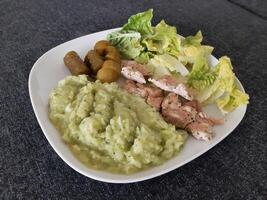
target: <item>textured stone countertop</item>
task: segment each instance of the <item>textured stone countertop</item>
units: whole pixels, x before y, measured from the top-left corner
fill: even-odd
[[[198,199],[256,199],[260,200],[267,199],[267,103],[267,1],[260,0],[246,1],[237,0],[167,1],[115,1],[57,0],[53,1],[37,0],[26,0],[22,1],[0,0],[0,138],[0,199],[139,199]],[[225,55],[231,57],[236,73],[250,97],[250,103],[246,114],[240,125],[224,140],[215,147],[200,157],[180,168],[161,176],[144,182],[129,184],[111,184],[99,182],[86,177],[76,172],[61,160],[49,144],[41,130],[35,117],[30,101],[28,91],[28,79],[29,73],[35,61],[44,53],[53,47],[68,40],[91,33],[121,26],[131,14],[146,10],[154,7],[154,23],[163,18],[170,24],[174,25],[182,35],[194,34],[197,30],[201,29],[204,36],[204,42],[215,47],[214,55],[218,57]]]

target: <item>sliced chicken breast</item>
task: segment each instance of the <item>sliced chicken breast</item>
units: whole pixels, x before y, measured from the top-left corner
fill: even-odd
[[[161,110],[161,114],[166,121],[174,125],[178,128],[186,129],[194,137],[199,140],[210,141],[214,135],[212,131],[212,126],[225,122],[221,119],[210,118],[203,112],[199,103],[197,100],[189,101],[179,96],[173,92],[169,93],[165,97],[162,90],[158,87],[152,85],[137,83],[131,80],[127,80],[124,87],[129,93],[136,94],[146,99],[146,102],[157,110]]]
[[[138,95],[146,99],[146,102],[153,107],[157,108],[156,109],[156,110],[160,110],[161,104],[164,97],[163,96],[162,90],[161,90],[158,88],[153,86],[145,85],[139,83],[135,83],[135,82],[131,80],[127,80],[125,83],[124,88],[125,89],[130,93]]]
[[[190,93],[188,89],[185,85],[184,83],[179,83],[174,79],[170,76],[164,76],[158,79],[149,78],[148,81],[152,82],[155,85],[163,90],[175,93],[179,95],[188,100],[193,100],[193,96]]]
[[[122,68],[121,72],[124,77],[130,80],[137,81],[135,82],[142,83],[146,83],[146,81],[145,77],[147,77],[151,75],[150,71],[147,69],[145,65],[140,64],[135,61],[129,60],[123,60],[121,65],[122,67]]]
[[[204,112],[200,111],[201,109],[198,104],[198,102],[181,102],[177,94],[173,93],[169,93],[163,100],[162,105],[162,115],[166,121],[176,126],[176,127],[185,129],[193,135],[196,139],[201,140],[208,141],[213,138],[212,126],[224,122],[221,120],[209,118],[207,116]]]

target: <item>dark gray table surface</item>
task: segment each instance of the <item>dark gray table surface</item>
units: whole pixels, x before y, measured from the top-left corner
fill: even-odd
[[[256,199],[260,200],[267,199],[267,139],[266,126],[267,68],[267,1],[216,0],[188,1],[88,1],[84,0],[76,1],[67,0],[63,1],[27,0],[22,1],[0,0],[0,157],[0,199],[152,199]],[[91,33],[120,26],[124,23],[130,15],[147,9],[154,8],[154,24],[163,18],[170,24],[175,25],[182,35],[194,34],[197,30],[201,29],[205,38],[204,42],[215,47],[214,55],[218,57],[228,55],[232,60],[236,74],[251,97],[246,115],[240,125],[224,140],[215,147],[200,157],[182,167],[162,176],[144,182],[129,184],[111,184],[99,182],[85,177],[76,172],[63,162],[50,146],[39,126],[33,112],[28,93],[28,75],[35,61],[44,53],[53,47],[68,40]]]

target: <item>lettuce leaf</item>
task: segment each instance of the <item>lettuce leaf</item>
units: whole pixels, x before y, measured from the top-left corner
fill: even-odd
[[[154,56],[154,58],[150,60],[150,63],[156,67],[159,68],[165,68],[171,73],[178,73],[182,75],[182,76],[186,76],[189,72],[187,68],[176,58],[168,54],[164,54],[162,55],[158,55]],[[166,73],[163,75],[167,75]]]
[[[140,55],[134,58],[134,60],[138,62],[139,63],[143,64],[148,63],[148,62],[154,55],[153,53],[146,51],[142,51]]]
[[[177,56],[180,46],[180,38],[177,37],[177,32],[175,27],[170,25],[166,24],[164,20],[162,20],[154,29],[154,34],[148,36],[142,41],[145,45],[148,51],[151,51],[156,53],[157,54],[162,54],[167,53],[172,55]]]
[[[206,88],[212,84],[215,80],[216,79],[216,75],[214,71],[211,70],[208,64],[207,60],[203,55],[199,55],[196,60],[190,73],[188,77],[188,82],[189,86],[195,88],[193,89],[202,90]]]
[[[155,78],[158,78],[164,75],[171,75],[171,73],[168,69],[168,68],[162,66],[156,59],[152,58],[152,60],[151,58],[147,64],[147,66],[150,72],[152,72],[153,76],[151,77]]]
[[[107,39],[110,43],[118,49],[123,57],[127,59],[132,59],[140,55],[144,48],[140,43],[141,38],[141,34],[139,32],[131,31],[126,31],[120,30],[122,31],[111,32],[113,33],[108,34]]]
[[[224,56],[219,59],[219,63],[216,65],[214,69],[211,69],[205,73],[204,73],[203,77],[208,80],[208,79],[211,73],[212,75],[214,80],[213,80],[212,84],[210,84],[204,85],[204,89],[195,88],[198,92],[197,91],[196,99],[201,103],[205,103],[205,101],[208,101],[208,103],[214,103],[214,101],[218,98],[222,96],[226,93],[230,93],[232,91],[234,83],[235,76],[233,72],[233,68],[230,60],[228,57]],[[214,95],[216,96],[211,96]]]
[[[235,81],[235,74],[234,74],[232,65],[230,59],[227,57],[225,56],[221,58],[220,57],[219,61],[214,70],[217,75],[218,75],[217,80],[220,82],[218,87],[215,92],[212,93],[208,99],[203,102],[204,104],[208,104],[213,103],[219,98],[222,96],[229,94],[233,89]]]
[[[200,31],[198,31],[195,36],[190,36],[186,37],[183,41],[182,39],[182,45],[185,46],[192,46],[190,45],[196,46],[200,46],[203,39],[202,32]]]
[[[181,38],[177,37],[177,33],[176,28],[165,23],[164,19],[154,27],[152,27],[151,22],[153,15],[153,9],[148,9],[150,10],[140,13],[139,13],[130,17],[127,23],[123,26],[122,30],[109,34],[107,38],[120,52],[125,59],[134,59],[141,63],[147,63],[150,58],[154,57],[154,55],[158,55],[166,53],[172,55],[177,56],[179,51],[181,42]]]
[[[231,112],[239,106],[248,104],[249,102],[249,96],[245,93],[241,91],[235,87],[230,94],[223,97],[217,100],[216,103],[218,107],[221,111],[221,112],[225,114]]]
[[[193,36],[189,36],[181,40],[181,50],[178,55],[178,59],[186,65],[187,63],[194,64],[199,56],[202,55],[208,58],[212,52],[214,48],[210,46],[201,44],[203,37],[201,31],[199,31]]]
[[[153,31],[152,27],[151,22],[153,15],[153,9],[150,9],[144,12],[139,13],[135,15],[133,15],[128,19],[128,23],[127,23],[124,25],[122,30],[127,31],[134,31],[139,32],[143,37],[143,35],[152,34],[153,32]]]
[[[197,91],[196,95],[196,99],[201,103],[205,105],[207,104],[216,103],[221,112],[225,114],[232,111],[236,108],[241,105],[248,104],[249,96],[245,93],[239,90],[236,85],[235,80],[235,76],[231,62],[228,57],[224,56],[219,59],[219,63],[214,68],[210,68],[205,58],[199,57],[193,66],[193,68],[188,77],[188,84],[192,87]]]
[[[182,47],[182,49],[179,53],[177,57],[178,57],[178,59],[186,65],[187,63],[194,64],[199,56],[201,56],[201,55],[207,58],[210,56],[213,50],[213,47],[206,45],[202,45],[197,47],[195,46],[190,46]]]

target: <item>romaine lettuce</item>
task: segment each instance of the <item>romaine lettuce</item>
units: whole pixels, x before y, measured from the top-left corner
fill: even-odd
[[[133,15],[128,19],[128,23],[127,23],[124,25],[122,30],[129,31],[135,31],[141,33],[142,37],[144,35],[152,34],[153,32],[152,25],[151,27],[151,22],[153,15],[153,9],[150,9],[144,12],[139,13],[135,15]]]
[[[200,46],[203,39],[202,32],[200,31],[198,31],[195,36],[190,36],[186,37],[183,41],[182,39],[182,45],[185,46]]]
[[[169,53],[169,54],[177,56],[178,51],[179,53],[180,43],[180,38],[177,37],[177,33],[176,28],[167,24],[166,24],[164,20],[163,20],[158,24],[157,24],[154,30],[154,34],[148,36],[142,41],[145,45],[148,50],[156,53],[159,54]]]
[[[201,56],[205,56],[206,58],[206,60],[211,53],[212,53],[213,49],[213,47],[207,45],[203,45],[201,44],[203,37],[201,31],[198,31],[195,36],[189,36],[181,40],[181,48],[177,56],[179,60],[185,64],[186,65],[187,63],[194,64],[200,55]]]
[[[196,59],[196,60],[190,73],[188,77],[188,84],[195,89],[200,90],[202,90],[206,88],[212,84],[215,80],[215,72],[211,70],[208,64],[207,60],[203,55],[199,55]]]
[[[225,93],[229,93],[231,92],[233,88],[234,80],[235,76],[232,70],[232,65],[229,58],[225,56],[219,59],[219,63],[215,66],[215,68],[209,70],[202,74],[202,76],[201,76],[203,80],[208,80],[207,82],[203,81],[204,85],[203,86],[199,86],[198,91],[196,97],[199,102],[203,103],[207,100],[209,100],[209,103],[213,103],[214,101]],[[216,99],[211,96],[215,94],[216,94]],[[210,77],[212,77],[211,83],[210,81]],[[198,76],[195,76],[197,81]],[[199,71],[202,72],[201,68]],[[207,68],[204,70],[203,71],[207,70]],[[190,81],[194,81],[194,78],[193,80]],[[212,97],[212,102],[211,100]]]
[[[219,108],[221,111],[221,112],[225,114],[231,112],[236,108],[239,106],[243,105],[248,104],[249,96],[245,93],[241,91],[235,87],[230,94],[223,97],[217,100],[216,103]]]
[[[164,19],[154,27],[151,26],[151,20],[153,16],[153,11],[151,8],[150,10],[131,16],[128,21],[123,27],[122,30],[115,32],[111,33],[107,36],[107,40],[118,49],[124,58],[129,59],[134,59],[142,63],[147,63],[149,59],[155,55],[167,53],[171,55],[177,56],[180,48],[181,38],[177,37],[177,33],[176,28],[165,23]]]
[[[107,39],[110,43],[118,49],[123,57],[127,59],[131,59],[136,57],[140,55],[141,51],[143,51],[143,46],[141,46],[140,42],[141,38],[141,34],[139,32],[133,31],[125,31],[121,30],[123,31],[118,31],[108,34]]]
[[[171,75],[171,73],[178,73],[182,75],[182,76],[186,76],[189,72],[187,68],[176,58],[168,54],[164,54],[162,55],[157,55],[152,58],[149,63],[153,65],[156,68],[165,68],[165,70],[165,71],[167,70],[169,72],[166,72],[162,75]],[[164,70],[164,69],[158,69],[155,71],[159,71],[163,72]]]
[[[216,103],[219,108],[224,113],[230,112],[240,105],[247,104],[248,102],[248,95],[244,93],[236,88],[235,80],[235,76],[231,62],[229,58],[225,56],[220,58],[218,64],[214,68],[210,68],[205,58],[200,56],[197,59],[193,67],[193,68],[188,77],[188,85],[195,89],[196,93],[195,98],[201,103],[205,105],[207,104]]]
[[[154,57],[154,54],[152,52],[146,51],[142,51],[140,55],[134,58],[137,62],[143,64],[148,63],[149,60]]]

